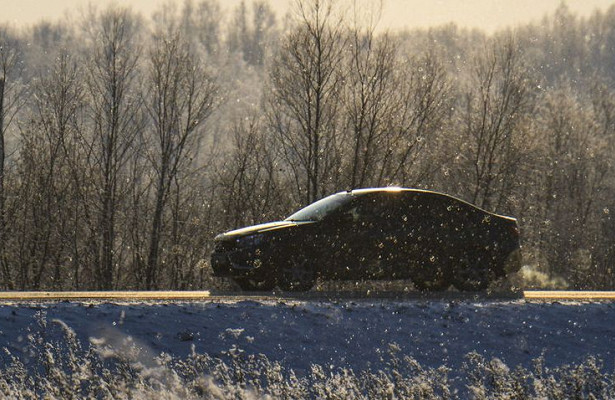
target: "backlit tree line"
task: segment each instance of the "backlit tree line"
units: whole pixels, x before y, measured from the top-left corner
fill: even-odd
[[[371,1],[296,0],[290,15],[277,15],[266,0],[243,2],[233,10],[225,10],[217,0],[187,0],[164,5],[148,19],[118,5],[99,9],[92,6],[58,23],[41,22],[25,29],[0,25],[0,289],[204,289],[212,282],[208,262],[214,235],[229,228],[277,219],[332,192],[359,187],[396,185],[445,191],[491,211],[519,217],[526,265],[563,278],[574,288],[612,288],[615,282],[615,173],[615,7],[582,19],[563,6],[540,22],[490,34],[449,25],[422,30],[386,32]]]

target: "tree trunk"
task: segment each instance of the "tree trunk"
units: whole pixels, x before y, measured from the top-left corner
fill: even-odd
[[[150,237],[150,244],[146,274],[145,290],[155,289],[157,280],[157,270],[159,255],[159,250],[162,227],[162,220],[165,203],[165,194],[164,175],[161,175],[156,195],[156,204],[153,217],[152,225],[152,229]]]
[[[9,289],[13,289],[12,279],[10,273],[5,257],[6,224],[5,221],[5,143],[5,111],[4,107],[5,87],[5,78],[0,76],[0,269],[2,272],[3,286]]]

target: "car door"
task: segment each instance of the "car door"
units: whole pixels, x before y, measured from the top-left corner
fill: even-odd
[[[433,193],[416,193],[409,197],[406,201],[408,223],[405,232],[404,251],[413,267],[445,267],[449,264],[452,252],[457,244],[454,239],[456,232],[463,228],[461,210],[456,201]]]
[[[399,203],[399,193],[373,193],[362,196],[347,209],[343,218],[346,222],[344,231],[340,235],[345,251],[340,259],[344,269],[339,273],[346,279],[376,279],[388,277],[390,272],[390,255],[395,249],[396,245],[394,237],[395,231],[394,221],[401,220],[398,213]]]
[[[348,279],[350,272],[350,268],[353,264],[351,259],[355,248],[353,241],[358,239],[355,233],[356,222],[353,201],[330,214],[317,224],[310,237],[310,241],[313,245],[314,249],[314,256],[311,261],[316,263],[321,276],[326,279]]]
[[[442,235],[442,231],[446,229],[447,222],[441,217],[442,206],[436,197],[432,196],[431,193],[415,192],[417,193],[411,193],[403,200],[403,208],[401,212],[401,217],[404,222],[403,227],[398,235],[398,257],[404,260],[408,271],[423,267],[427,264],[433,264],[438,261],[439,255],[438,249],[443,240]]]

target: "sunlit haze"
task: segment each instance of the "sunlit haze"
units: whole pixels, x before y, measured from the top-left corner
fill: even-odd
[[[504,27],[511,27],[532,21],[537,21],[545,15],[551,13],[561,4],[563,0],[429,0],[385,0],[383,16],[379,27],[394,29],[411,28],[431,26],[454,22],[463,27],[483,29],[489,33]],[[15,26],[26,26],[41,20],[57,20],[67,13],[77,13],[92,1],[88,0],[0,0],[0,23],[9,23]],[[572,11],[584,16],[589,15],[596,9],[605,9],[614,4],[615,0],[570,0],[565,2]],[[98,0],[95,4],[112,3],[129,6],[145,15],[149,15],[161,4],[169,0]],[[270,0],[270,4],[282,15],[288,11],[294,0]],[[219,2],[226,8],[231,8],[239,4],[241,0],[224,0]]]

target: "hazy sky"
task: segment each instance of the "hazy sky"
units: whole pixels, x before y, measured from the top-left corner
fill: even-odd
[[[501,27],[517,25],[539,19],[546,14],[554,11],[563,0],[385,0],[385,7],[381,25],[394,29],[405,27],[422,27],[441,24],[453,21],[461,26],[479,28],[491,32]],[[74,11],[87,5],[92,0],[0,0],[0,23],[10,22],[17,27],[33,23],[42,19],[55,20],[61,17],[68,10]],[[582,15],[588,15],[597,8],[604,9],[615,3],[615,0],[564,0],[570,9]],[[169,0],[96,0],[95,4],[115,3],[129,6],[147,16],[160,4]],[[286,12],[294,0],[270,0],[270,3],[282,13]],[[221,5],[231,8],[242,0],[220,0]]]

